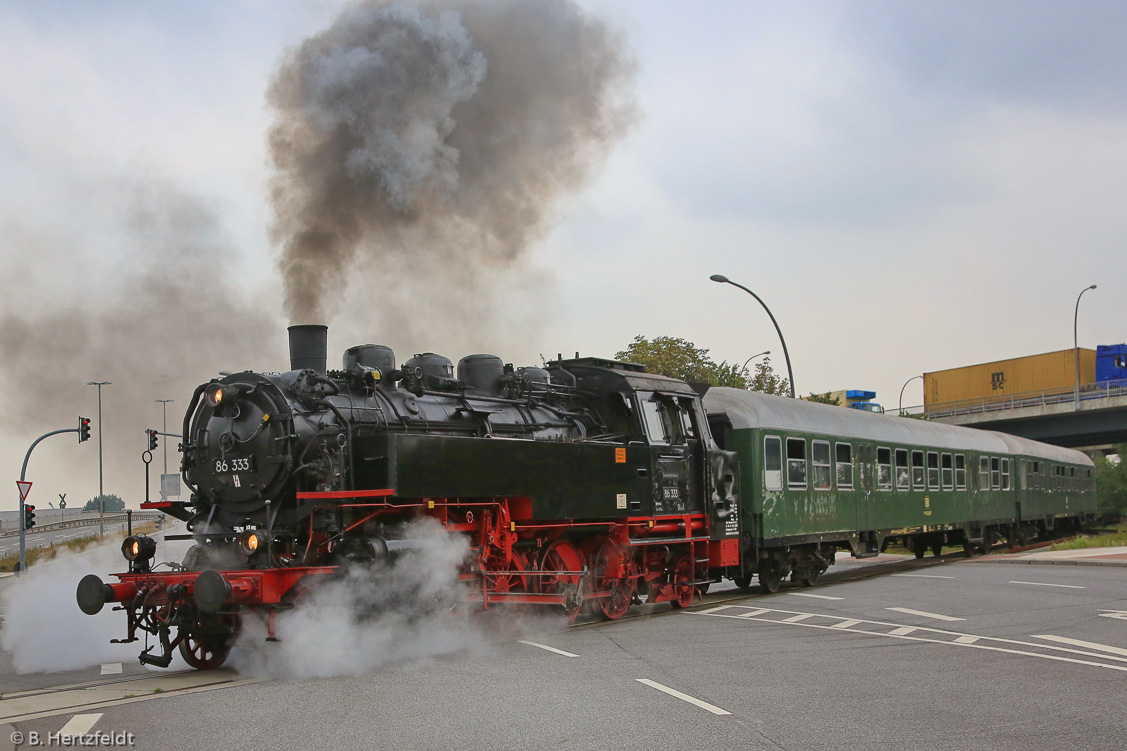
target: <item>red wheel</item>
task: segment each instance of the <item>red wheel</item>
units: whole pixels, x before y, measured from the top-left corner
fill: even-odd
[[[523,573],[511,573],[507,574],[500,574],[493,576],[495,589],[499,592],[507,592],[524,593],[528,591],[528,577]],[[503,570],[513,572],[527,572],[527,560],[521,552],[514,550],[510,561],[502,563]]]
[[[592,578],[592,588],[596,594],[610,593],[605,597],[600,597],[596,602],[596,609],[606,619],[615,620],[624,616],[633,602],[636,586],[635,580],[630,577],[626,567],[626,556],[620,546],[610,539],[605,539],[596,549],[589,560]]]
[[[673,577],[673,583],[675,598],[670,602],[675,610],[690,606],[697,591],[696,587],[693,583],[695,579],[695,566],[691,555],[686,555],[679,560],[674,568]]]
[[[578,550],[567,540],[556,540],[547,547],[541,560],[541,570],[545,575],[540,577],[540,589],[541,593],[561,595],[564,597],[563,609],[569,624],[574,621],[582,602],[580,587],[581,583],[582,558]]]
[[[231,650],[226,638],[211,636],[199,637],[193,632],[182,633],[183,637],[178,645],[181,655],[190,667],[199,670],[207,670],[219,668],[225,661]]]

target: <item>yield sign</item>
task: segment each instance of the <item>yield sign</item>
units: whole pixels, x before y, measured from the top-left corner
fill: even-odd
[[[16,481],[19,490],[21,501],[25,501],[32,485],[32,481],[20,481]]]

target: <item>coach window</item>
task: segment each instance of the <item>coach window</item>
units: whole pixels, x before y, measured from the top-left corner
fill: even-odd
[[[1039,463],[1038,461],[1032,461],[1031,465],[1030,480],[1030,488],[1035,489],[1039,487],[1038,481]]]
[[[812,444],[813,484],[814,490],[831,490],[830,444],[826,441],[814,440]]]
[[[905,449],[896,449],[895,458],[896,486],[898,490],[910,490],[910,474],[908,462],[908,451]]]
[[[1001,474],[1002,490],[1009,490],[1012,488],[1011,484],[1010,461],[1008,458],[1001,458]]]
[[[774,436],[769,436],[764,439],[764,463],[765,473],[764,482],[766,490],[782,490],[782,447],[781,438]]]
[[[938,490],[940,486],[940,479],[939,456],[938,452],[927,452],[927,470],[928,488],[931,490]]]
[[[990,461],[989,457],[983,456],[980,459],[979,481],[978,485],[981,490],[990,490]]]
[[[925,487],[924,452],[920,451],[912,451],[912,474],[913,488],[918,490],[926,488]]]
[[[991,479],[990,487],[994,490],[998,490],[1001,489],[1001,478],[1000,461],[998,457],[990,457]]]
[[[954,486],[954,473],[953,468],[952,455],[948,453],[944,453],[941,457],[942,490],[952,490]]]
[[[878,490],[882,490],[887,491],[892,489],[892,453],[890,448],[884,447],[878,447],[877,452],[877,482]]]
[[[966,475],[965,456],[961,454],[956,454],[954,458],[955,460],[955,487],[959,490],[966,490]]]
[[[807,485],[807,479],[808,471],[806,457],[806,443],[804,439],[787,438],[787,459],[788,487],[792,489],[805,489]]]
[[[835,443],[836,459],[836,479],[839,490],[851,490],[853,487],[853,475],[852,452],[851,444],[845,443]]]

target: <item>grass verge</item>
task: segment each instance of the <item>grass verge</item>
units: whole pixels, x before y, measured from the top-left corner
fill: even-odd
[[[43,547],[27,548],[25,552],[27,564],[29,568],[37,563],[54,559],[62,552],[79,553],[97,543],[99,539],[96,533],[91,534]],[[0,559],[0,572],[12,572],[19,559],[18,552]],[[134,528],[134,534],[150,534],[157,531],[156,523],[148,523]]]
[[[1083,535],[1053,545],[1049,550],[1072,550],[1093,548],[1127,546],[1127,524],[1121,523],[1114,532],[1094,535]]]

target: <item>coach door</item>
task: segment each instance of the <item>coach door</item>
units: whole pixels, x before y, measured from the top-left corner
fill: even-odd
[[[693,417],[691,399],[651,392],[637,392],[651,450],[653,471],[652,485],[655,515],[688,513],[702,510],[702,455],[703,447],[698,427]]]
[[[859,468],[861,496],[857,502],[858,516],[858,530],[865,531],[874,530],[878,527],[874,506],[875,502],[874,485],[874,469],[873,447],[868,444],[860,444],[857,448],[857,457]]]

